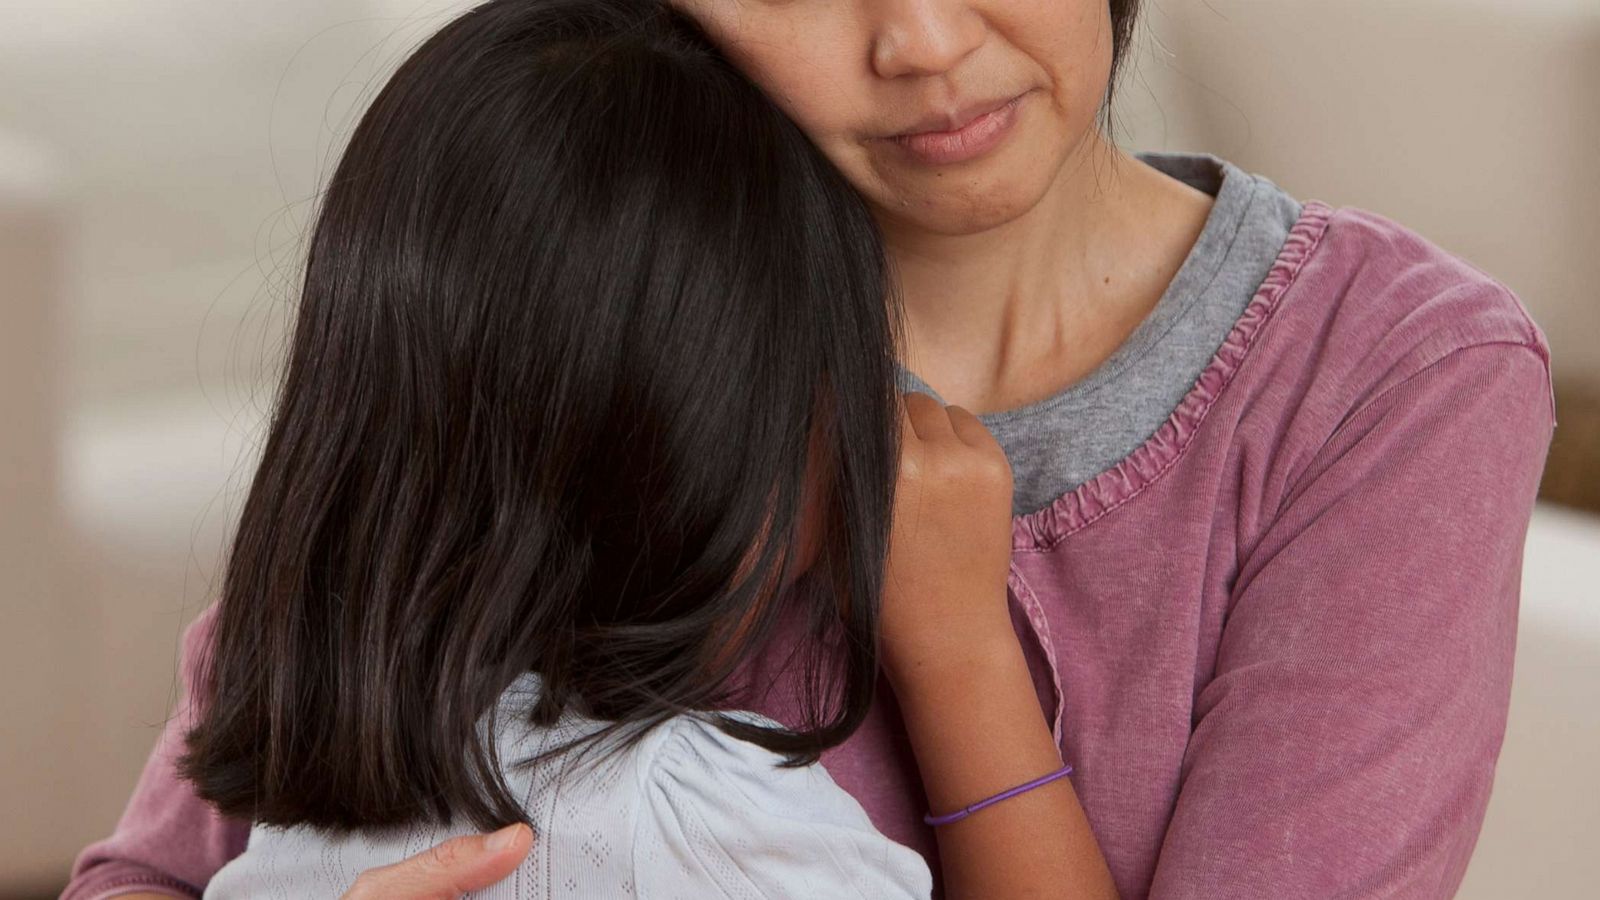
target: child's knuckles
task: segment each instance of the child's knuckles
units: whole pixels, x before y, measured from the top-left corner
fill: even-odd
[[[1008,461],[1003,455],[991,455],[985,456],[980,464],[981,470],[985,479],[994,484],[1012,485],[1013,473]]]
[[[917,481],[921,476],[926,466],[926,452],[905,452],[901,454],[898,475],[902,483]]]

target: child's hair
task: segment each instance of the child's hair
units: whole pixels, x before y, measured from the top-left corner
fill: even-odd
[[[321,200],[280,395],[227,564],[214,647],[200,678],[201,719],[189,735],[183,771],[222,812],[268,824],[358,828],[461,815],[484,827],[524,818],[480,722],[519,675],[536,670],[545,688],[531,721],[549,725],[570,705],[634,736],[682,711],[721,709],[741,668],[791,614],[804,628],[805,729],[779,730],[713,716],[725,730],[806,764],[853,733],[872,702],[877,674],[877,615],[897,462],[896,310],[876,229],[863,203],[802,133],[714,49],[694,23],[659,0],[494,0],[453,21],[406,60],[361,119]],[[778,604],[773,593],[797,568],[792,551],[810,458],[811,474],[826,473],[819,561]]]

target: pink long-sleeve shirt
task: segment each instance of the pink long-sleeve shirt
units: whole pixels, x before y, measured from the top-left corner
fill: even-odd
[[[1507,718],[1522,545],[1553,423],[1546,343],[1514,297],[1490,278],[1380,216],[1307,203],[1268,276],[1196,384],[1159,431],[1116,466],[1014,524],[1010,587],[1014,616],[1042,706],[1055,724],[1079,796],[1124,898],[1444,897],[1455,892],[1479,831]],[[143,889],[193,895],[244,845],[249,823],[221,819],[176,777],[173,762],[195,711],[185,703],[169,723],[114,834],[81,854],[66,896],[75,900]],[[885,693],[862,729],[822,761],[887,835],[922,852],[939,872],[934,835],[922,822],[923,792],[892,696]],[[792,714],[785,673],[757,671],[774,689],[751,694],[749,705],[784,721]],[[209,611],[186,635],[185,656],[191,661],[210,641]]]

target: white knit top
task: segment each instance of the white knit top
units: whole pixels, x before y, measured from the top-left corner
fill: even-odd
[[[495,730],[509,785],[521,798],[535,832],[534,850],[509,879],[471,896],[501,900],[532,898],[638,898],[644,900],[727,898],[858,898],[876,900],[930,897],[932,875],[920,854],[878,833],[858,802],[835,783],[821,765],[779,769],[780,755],[730,736],[699,716],[678,716],[607,761],[575,763],[567,753],[533,766],[511,765],[599,724],[571,712],[552,728],[530,727],[521,713],[538,690],[538,676],[529,675],[506,693]],[[426,824],[336,836],[308,828],[253,827],[246,851],[223,868],[208,885],[207,899],[339,897],[363,870],[393,863],[449,838],[476,831],[468,822],[445,826]],[[745,721],[776,724],[756,713],[734,713]]]

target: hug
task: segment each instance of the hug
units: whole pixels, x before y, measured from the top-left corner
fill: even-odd
[[[1553,423],[1546,341],[1506,288],[1392,221],[1308,200],[1209,155],[1128,154],[1113,143],[1109,113],[1140,5],[1136,0],[490,0],[448,23],[407,58],[363,114],[319,200],[279,391],[216,600],[186,635],[183,697],[115,833],[82,853],[66,896],[375,897],[1448,897],[1460,883],[1483,817],[1507,716],[1522,545]]]

